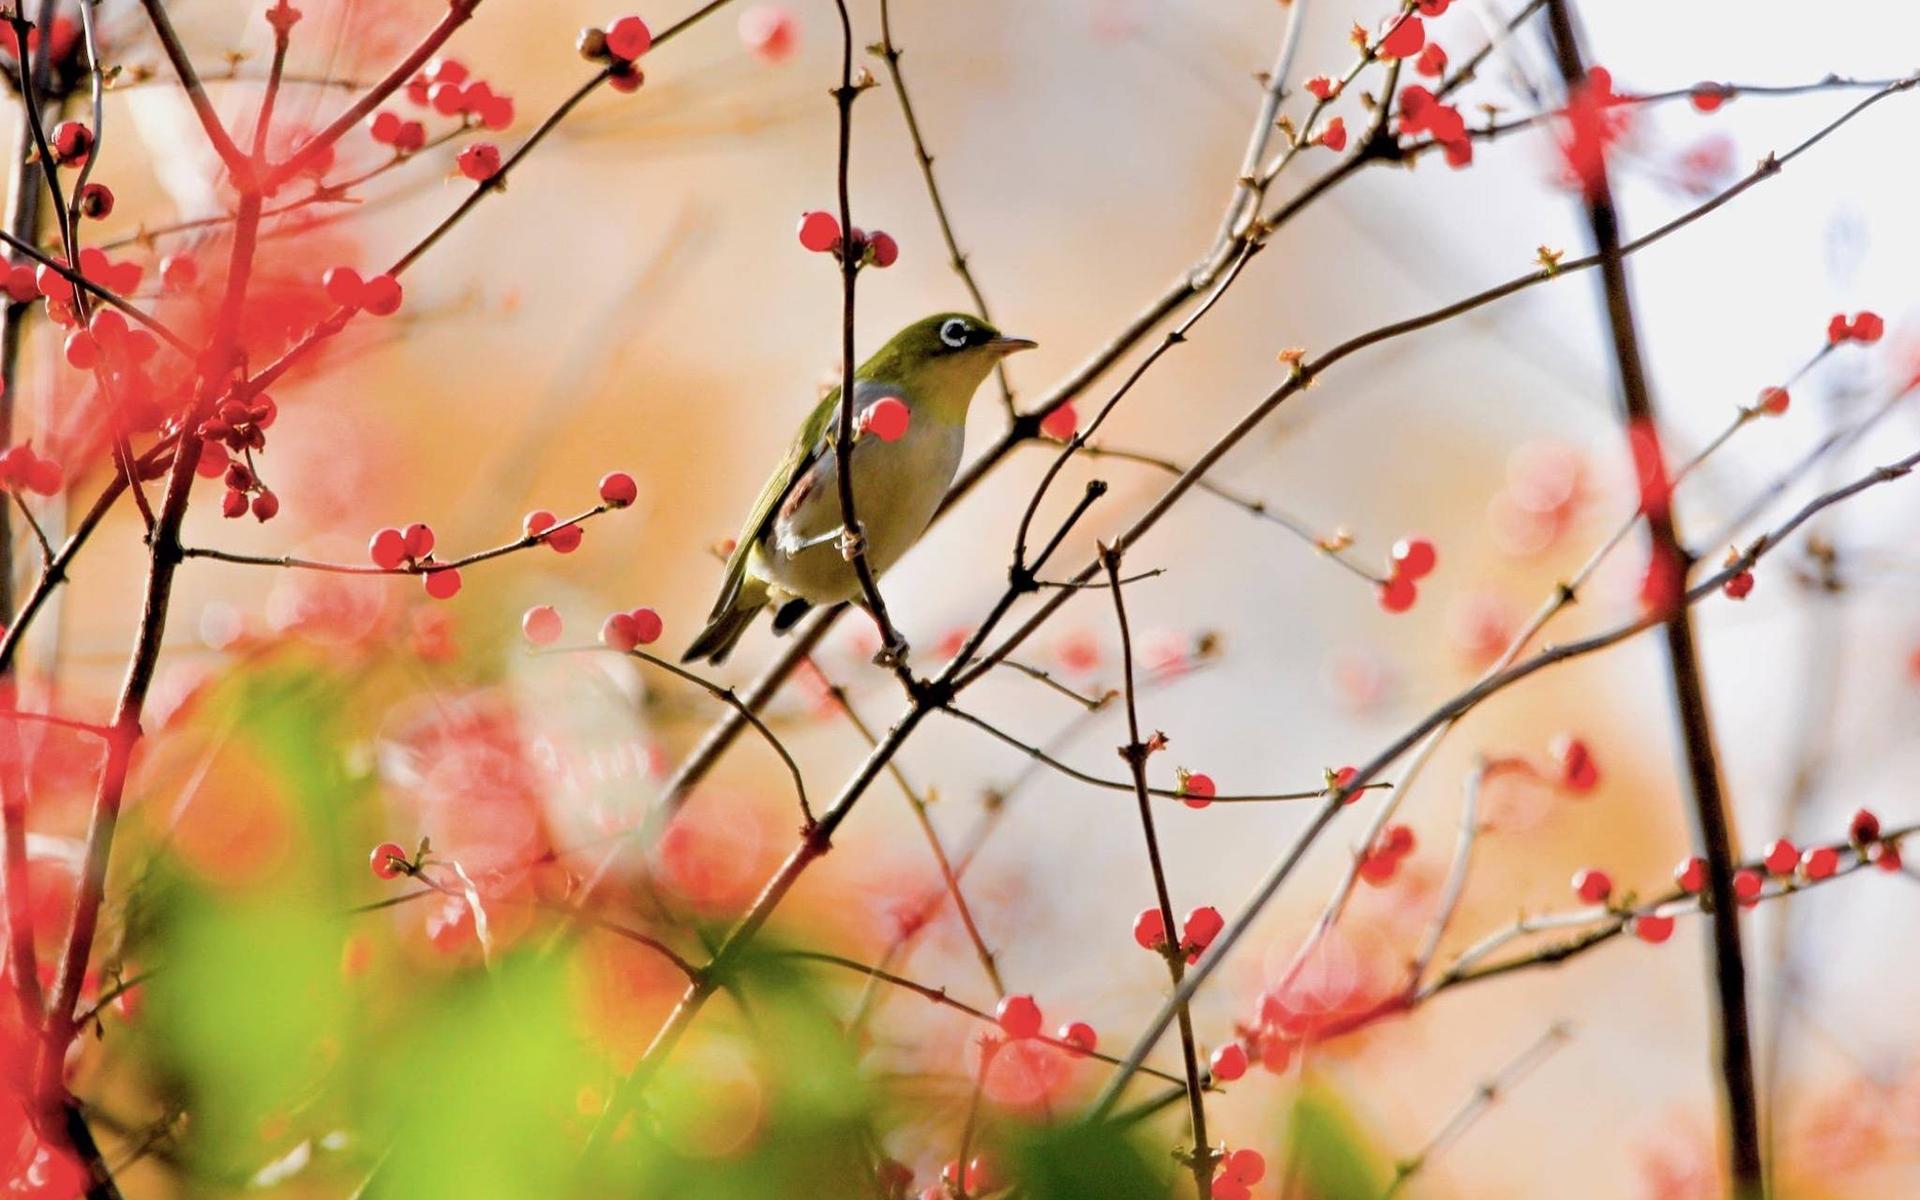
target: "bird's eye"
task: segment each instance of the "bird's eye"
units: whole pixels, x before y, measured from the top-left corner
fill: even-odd
[[[953,349],[964,348],[967,344],[969,327],[965,321],[955,318],[943,323],[939,330],[939,337],[944,344]]]

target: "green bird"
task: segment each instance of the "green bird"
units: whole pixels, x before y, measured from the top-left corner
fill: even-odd
[[[877,577],[896,561],[921,537],[954,478],[962,456],[966,415],[975,391],[1003,356],[1036,346],[1032,340],[1005,336],[985,321],[967,314],[945,313],[924,318],[900,331],[855,372],[855,417],[889,396],[904,403],[910,416],[904,433],[891,442],[869,434],[856,437],[851,454],[855,514],[864,534],[866,560]],[[861,591],[856,572],[838,545],[843,526],[833,434],[837,431],[841,390],[836,388],[815,407],[752,507],[726,565],[723,583],[705,628],[683,655],[683,661],[723,662],[762,608],[775,604],[773,629],[783,634],[813,606],[859,599]]]

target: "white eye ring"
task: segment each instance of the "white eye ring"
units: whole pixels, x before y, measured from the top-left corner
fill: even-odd
[[[939,330],[939,337],[944,344],[953,349],[963,348],[967,344],[968,326],[964,321],[956,318],[944,322]]]

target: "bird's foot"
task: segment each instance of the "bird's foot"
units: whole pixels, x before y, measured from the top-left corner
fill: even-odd
[[[844,560],[850,562],[864,554],[866,550],[866,539],[863,533],[857,529],[845,529],[839,534],[838,543],[840,552]]]
[[[910,647],[905,638],[895,630],[891,641],[879,649],[873,657],[872,662],[876,665],[889,670],[899,669],[906,664]]]

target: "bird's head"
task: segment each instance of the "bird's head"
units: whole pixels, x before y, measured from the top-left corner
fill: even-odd
[[[931,406],[942,416],[962,420],[973,393],[997,363],[1008,354],[1035,347],[1033,340],[1006,336],[981,318],[961,313],[942,313],[922,319],[904,328],[879,350],[858,373],[859,378],[899,387],[910,404]]]

